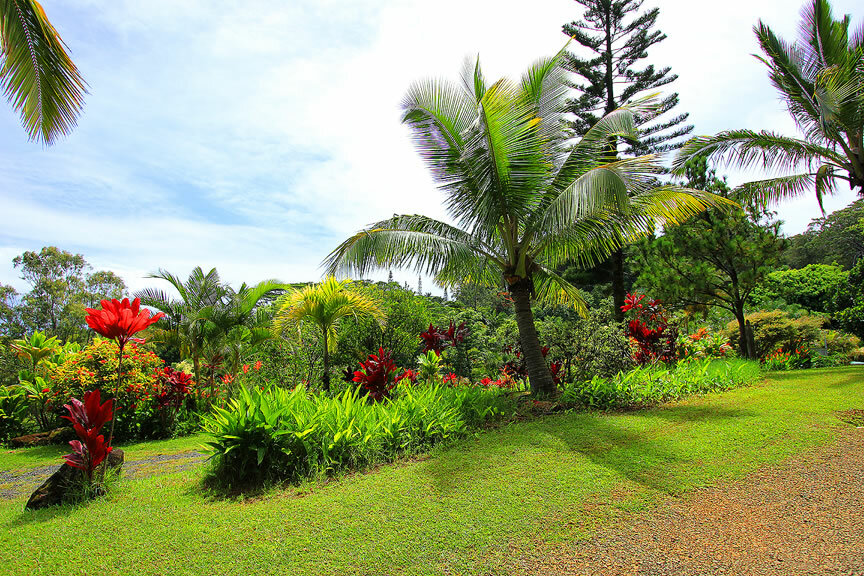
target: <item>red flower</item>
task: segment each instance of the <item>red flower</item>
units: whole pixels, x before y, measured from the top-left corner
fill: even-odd
[[[253,367],[255,371],[259,371],[263,365],[261,360],[258,361],[257,360]]]
[[[140,299],[135,298],[131,304],[127,297],[120,301],[114,299],[101,301],[102,310],[87,308],[88,316],[84,319],[91,328],[102,336],[116,341],[122,350],[126,343],[133,339],[134,334],[145,329],[163,317],[164,313],[160,312],[152,316],[149,309],[140,309]]]

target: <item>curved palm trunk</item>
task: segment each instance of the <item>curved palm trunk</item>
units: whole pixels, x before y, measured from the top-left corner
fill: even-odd
[[[557,389],[541,351],[541,347],[537,333],[531,308],[531,286],[530,281],[522,280],[510,287],[510,292],[514,301],[517,324],[519,331],[522,348],[530,381],[532,392],[536,396],[549,396],[554,394]]]

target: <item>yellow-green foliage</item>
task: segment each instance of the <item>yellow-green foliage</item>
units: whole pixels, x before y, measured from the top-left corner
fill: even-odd
[[[752,323],[757,351],[760,358],[780,348],[788,350],[793,349],[801,344],[809,344],[819,341],[821,329],[825,322],[824,318],[816,316],[803,316],[795,318],[780,310],[754,312],[745,318]],[[737,342],[738,336],[738,323],[734,321],[728,324],[722,334],[730,339]]]
[[[52,391],[60,398],[81,397],[85,391],[97,389],[112,397],[117,386],[118,368],[118,345],[110,340],[97,338],[78,353],[69,354],[63,363],[52,368],[49,373]],[[159,380],[159,374],[163,367],[163,361],[146,347],[132,342],[127,345],[124,351],[122,366],[122,388],[119,392],[119,397],[122,404],[128,405],[138,398],[151,396]]]

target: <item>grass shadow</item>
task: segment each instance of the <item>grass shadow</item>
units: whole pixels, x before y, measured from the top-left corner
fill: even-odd
[[[531,451],[549,452],[550,456],[563,445],[567,451],[585,458],[595,465],[648,489],[671,493],[670,488],[675,482],[674,471],[698,465],[692,454],[679,448],[680,436],[668,431],[667,423],[678,424],[703,423],[713,427],[735,426],[735,422],[751,419],[757,413],[743,408],[728,408],[721,405],[683,404],[625,413],[607,413],[585,412],[550,415],[537,420],[513,424],[473,442],[464,441],[447,449],[440,457],[430,460],[426,468],[435,490],[445,494],[460,487],[454,478],[470,478],[483,469],[497,465],[496,458],[512,458]],[[646,432],[627,421],[632,418],[655,418],[663,422]]]

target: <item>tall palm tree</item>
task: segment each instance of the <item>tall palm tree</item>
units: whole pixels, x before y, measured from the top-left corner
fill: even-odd
[[[635,139],[634,112],[644,111],[651,104],[643,100],[605,116],[574,145],[563,129],[567,82],[558,56],[536,62],[517,83],[502,79],[488,86],[479,64],[465,66],[461,86],[433,79],[412,85],[403,103],[403,121],[411,127],[420,152],[446,196],[445,205],[456,226],[420,215],[399,215],[377,222],[344,241],[325,260],[327,271],[363,275],[373,268],[408,267],[433,275],[438,285],[451,287],[467,283],[507,288],[514,302],[518,329],[534,394],[551,395],[556,389],[541,351],[531,308],[532,299],[573,305],[584,312],[585,306],[578,290],[554,271],[565,262],[575,261],[587,266],[607,257],[614,250],[653,231],[656,225],[677,223],[723,200],[704,192],[657,184],[656,175],[662,169],[653,155],[608,162],[608,143],[612,137]]]
[[[384,319],[384,314],[376,301],[362,292],[351,288],[349,280],[338,280],[330,276],[318,284],[311,284],[294,290],[281,297],[277,302],[277,310],[274,320],[274,326],[280,333],[287,328],[296,328],[299,323],[306,322],[314,324],[321,330],[323,341],[323,387],[326,392],[330,390],[329,356],[335,347],[339,324],[343,318],[350,316],[358,317],[365,316],[380,321]]]
[[[68,135],[76,124],[83,105],[83,96],[86,92],[86,83],[64,48],[64,44],[57,31],[48,20],[43,9],[37,0],[0,0],[0,84],[7,99],[21,116],[21,120],[31,140],[40,140],[46,145],[51,145],[59,135]]]
[[[709,137],[695,137],[682,148],[674,163],[676,170],[683,173],[688,160],[700,156],[714,157],[736,167],[760,166],[767,170],[797,173],[760,180],[743,185],[741,190],[763,202],[798,196],[814,190],[821,207],[823,195],[833,193],[839,180],[847,182],[851,190],[857,189],[859,195],[864,196],[864,26],[860,26],[853,34],[849,34],[850,16],[835,21],[828,0],[813,0],[803,8],[799,41],[791,44],[779,37],[761,21],[753,28],[765,57],[758,57],[768,67],[770,78],[804,138],[780,135],[769,131],[731,130]]]

